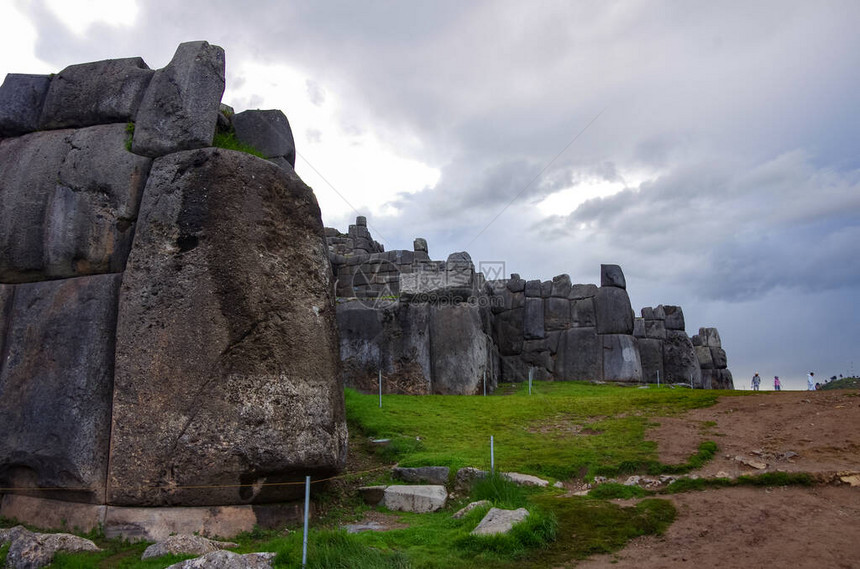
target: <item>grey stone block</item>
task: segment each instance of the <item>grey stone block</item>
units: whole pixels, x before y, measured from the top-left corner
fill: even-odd
[[[540,339],[545,337],[544,316],[544,301],[540,298],[525,298],[525,304],[524,327],[524,339]]]
[[[665,380],[665,374],[663,366],[663,344],[661,340],[645,338],[638,338],[637,343],[639,351],[642,368],[642,378],[645,383],[657,383],[658,372],[661,382]]]
[[[663,340],[666,338],[666,329],[664,320],[645,320],[645,336],[648,338]]]
[[[483,331],[479,308],[474,304],[436,305],[431,308],[430,335],[432,378],[432,393],[440,394],[472,395],[481,391],[484,373],[491,373],[490,357],[492,341]]]
[[[544,322],[546,331],[563,330],[571,327],[571,304],[577,302],[568,300],[566,295],[563,297],[552,297],[544,300],[545,308]]]
[[[705,346],[693,346],[699,363],[699,365],[702,370],[709,369],[714,369],[714,363],[711,352],[711,349]]]
[[[224,49],[204,41],[183,43],[178,47],[172,60],[165,68],[156,71],[140,105],[137,117],[132,147],[134,153],[155,157],[184,150],[211,146],[218,118],[221,97],[225,88]]]
[[[603,380],[603,341],[594,328],[571,328],[561,334],[555,365],[555,375],[558,380]]]
[[[567,299],[571,293],[572,287],[569,275],[564,274],[553,277],[550,297],[562,298]]]
[[[629,383],[642,381],[642,368],[639,350],[635,338],[631,335],[613,334],[601,335],[603,342],[603,380],[608,381]]]
[[[715,347],[709,348],[711,354],[711,358],[713,362],[715,369],[725,369],[727,366],[727,358],[726,353],[723,348]]]
[[[693,346],[686,332],[677,330],[668,330],[666,339],[663,344],[664,364],[664,369],[667,383],[685,383],[689,384],[692,376],[694,387],[701,387],[701,369]]]
[[[471,535],[490,535],[505,534],[511,531],[514,525],[523,521],[530,515],[526,508],[521,508],[514,510],[507,510],[496,508],[491,508],[478,525],[471,533]]]
[[[526,284],[526,281],[520,278],[518,274],[512,274],[512,277],[508,281],[506,285],[508,290],[513,293],[520,292],[524,292]]]
[[[448,495],[444,486],[438,485],[406,485],[402,486],[388,486],[385,490],[381,504],[391,510],[421,513],[425,513],[437,511],[445,507]]]
[[[571,288],[568,298],[576,300],[595,297],[598,291],[598,287],[593,284],[573,284]]]
[[[0,87],[0,138],[17,136],[38,130],[43,103],[52,79],[48,75],[16,74],[9,73]]]
[[[428,248],[426,240],[423,238],[416,238],[413,243],[414,251],[416,252],[420,252],[429,253]]]
[[[171,154],[155,161],[145,190],[134,246],[122,282],[118,315],[108,502],[117,505],[219,505],[287,501],[302,496],[301,485],[253,487],[262,482],[302,480],[306,473],[321,478],[344,468],[347,442],[332,286],[319,208],[310,188],[274,165],[244,153],[209,148]],[[195,489],[170,488],[174,486],[215,486]]]
[[[619,265],[607,264],[601,264],[601,287],[607,287],[605,286],[615,287],[623,289],[626,289],[626,281],[622,270]]]
[[[615,287],[601,287],[594,298],[595,309],[597,324],[597,330],[599,334],[633,334],[633,313],[629,298],[626,290]]]
[[[680,306],[667,305],[661,307],[665,315],[665,325],[667,330],[672,330],[681,331],[685,330],[685,324],[683,312]]]
[[[293,138],[293,133],[286,115],[281,111],[274,109],[263,111],[255,110],[242,112],[233,116],[233,127],[236,131],[236,137],[239,141],[254,147],[261,152],[267,158],[284,157],[294,169],[296,165],[296,144]],[[364,226],[367,227],[367,218],[359,215],[359,219],[364,219]]]
[[[140,200],[152,160],[126,152],[124,124],[92,126],[86,129],[39,132],[4,141],[0,146],[0,241],[4,254],[0,261],[0,279],[10,283],[123,271],[131,244]]]
[[[541,281],[537,280],[531,280],[526,282],[525,289],[525,296],[532,298],[540,298],[541,294]]]
[[[646,338],[645,327],[645,320],[639,317],[635,317],[634,319],[633,336],[637,338]]]
[[[57,488],[87,488],[80,491],[52,491],[51,496],[58,499],[94,503],[103,501],[110,432],[112,379],[114,362],[114,343],[120,275],[101,275],[4,287],[7,327],[3,339],[6,352],[0,366],[0,422],[3,426],[3,435],[0,439],[0,483],[3,487],[34,486]]]
[[[699,336],[701,340],[701,345],[713,348],[721,348],[721,340],[717,328],[703,328],[705,327],[699,329]]]
[[[546,299],[550,297],[552,292],[552,288],[553,284],[552,281],[545,281],[541,283],[541,297]]]
[[[446,485],[448,481],[450,471],[449,467],[431,466],[410,468],[398,467],[392,468],[392,474],[394,478],[408,482],[441,485]]]
[[[155,73],[140,57],[120,59],[114,59],[74,65],[67,67],[54,77],[45,99],[40,121],[40,128],[44,130],[134,121],[145,93]]]
[[[582,298],[571,301],[571,325],[574,327],[596,327],[597,323],[594,305],[594,298]]]

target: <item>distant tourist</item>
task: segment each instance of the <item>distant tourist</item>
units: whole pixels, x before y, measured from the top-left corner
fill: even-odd
[[[814,376],[814,372],[809,372],[808,377],[807,375],[808,386],[808,390],[814,390],[816,389]]]
[[[755,373],[755,374],[752,379],[752,389],[755,391],[759,391],[759,387],[760,385],[761,379],[758,373]]]
[[[774,376],[774,390],[777,391],[781,391],[781,382],[778,376]]]

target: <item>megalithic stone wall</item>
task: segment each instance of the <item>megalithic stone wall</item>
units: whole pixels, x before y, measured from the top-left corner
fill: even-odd
[[[147,537],[146,527],[168,514],[129,514],[130,507],[256,504],[295,498],[301,487],[273,484],[336,472],[344,467],[347,441],[331,273],[319,209],[313,193],[292,171],[295,150],[288,122],[280,111],[248,111],[240,138],[248,144],[265,143],[267,160],[211,147],[217,124],[230,129],[230,113],[219,112],[224,85],[224,52],[206,41],[181,44],[166,68],[151,71],[139,57],[73,65],[54,76],[8,75],[0,90],[0,423],[0,488],[17,488],[3,496],[0,515],[27,514],[34,523],[68,509],[55,500],[94,505],[87,518],[73,518],[79,527],[138,528]],[[239,515],[248,530],[258,521],[251,509]]]
[[[682,308],[669,305],[643,309],[643,318],[634,318],[623,272],[619,265],[601,264],[600,284],[573,284],[566,273],[545,281],[523,279],[516,273],[509,279],[484,282],[467,253],[454,253],[445,261],[431,261],[425,239],[415,239],[414,251],[397,250],[385,252],[372,238],[365,217],[359,217],[346,235],[333,228],[326,228],[330,259],[337,280],[338,318],[345,384],[367,392],[378,390],[378,371],[382,369],[385,392],[473,394],[482,392],[483,375],[486,371],[490,391],[500,381],[551,380],[603,381],[628,384],[665,382],[691,384],[696,388],[726,387],[726,382],[712,381],[713,372],[703,373],[692,342],[686,333]]]

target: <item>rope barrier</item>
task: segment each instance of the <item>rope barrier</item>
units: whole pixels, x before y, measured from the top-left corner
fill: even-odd
[[[240,484],[212,485],[191,485],[169,486],[146,486],[142,488],[151,488],[169,490],[217,489],[231,488],[258,487],[269,487],[299,485],[304,485],[305,481],[295,481],[293,482],[283,482]],[[43,491],[93,492],[97,490],[91,488],[50,487],[0,487],[0,492]],[[392,468],[389,466],[383,466],[364,471],[347,473],[317,480],[312,480],[311,483],[315,484],[345,478],[359,476],[377,471]]]

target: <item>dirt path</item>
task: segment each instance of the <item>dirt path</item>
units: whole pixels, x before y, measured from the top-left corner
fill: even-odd
[[[579,569],[615,568],[674,569],[682,567],[740,569],[787,567],[794,569],[817,568],[860,568],[860,489],[840,482],[839,474],[860,473],[860,392],[843,391],[766,393],[744,397],[724,397],[712,408],[694,410],[680,417],[654,419],[661,425],[652,430],[650,438],[658,443],[661,462],[683,462],[703,439],[715,440],[721,449],[716,459],[694,474],[704,476],[749,474],[772,471],[809,472],[834,483],[808,488],[795,487],[770,489],[734,488],[687,493],[669,497],[679,510],[677,519],[664,536],[637,539],[617,554],[594,557],[575,566]]]

